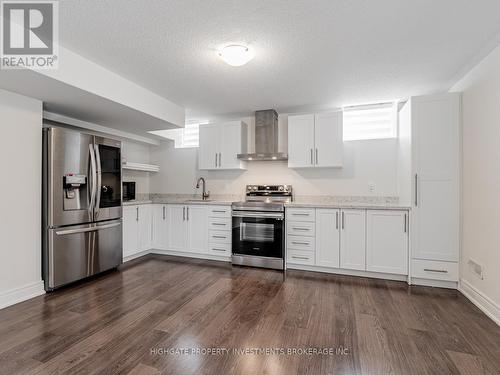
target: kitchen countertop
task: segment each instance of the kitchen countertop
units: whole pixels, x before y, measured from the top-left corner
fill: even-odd
[[[378,210],[382,209],[391,210],[409,210],[410,207],[397,204],[389,203],[368,203],[358,202],[360,203],[352,202],[347,203],[337,202],[328,203],[296,202],[292,202],[285,205],[286,207],[291,208],[329,208],[336,209],[334,208],[343,209],[373,209]]]
[[[402,210],[409,210],[411,207],[399,204],[397,197],[345,197],[323,196],[297,196],[294,201],[285,205],[287,208],[318,208],[373,209]],[[212,205],[222,205],[229,206],[234,202],[243,200],[237,196],[214,196],[214,198],[204,201],[191,195],[183,194],[169,194],[161,195],[157,194],[151,196],[150,199],[139,199],[131,201],[127,201],[122,204],[125,206],[147,204],[169,204]]]

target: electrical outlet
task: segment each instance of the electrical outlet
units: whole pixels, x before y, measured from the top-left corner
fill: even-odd
[[[482,280],[484,279],[483,274],[483,266],[471,259],[469,259],[468,264],[471,271]]]

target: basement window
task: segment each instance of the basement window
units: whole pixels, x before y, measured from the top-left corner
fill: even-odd
[[[343,107],[343,141],[363,140],[397,138],[397,102],[386,103],[348,107]]]
[[[174,141],[175,148],[199,148],[199,125],[206,124],[206,123],[193,122],[185,123],[185,127],[180,129],[175,129],[155,131],[151,131],[150,133],[169,139]]]

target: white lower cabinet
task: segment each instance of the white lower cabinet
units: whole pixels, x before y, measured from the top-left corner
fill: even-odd
[[[356,270],[366,270],[366,211],[359,209],[347,209],[341,211],[340,260],[340,268]]]
[[[208,219],[206,206],[200,205],[192,205],[186,206],[187,240],[187,246],[185,251],[203,254],[208,252]]]
[[[168,213],[168,205],[164,204],[153,204],[152,207],[152,248],[166,250],[168,247],[168,232],[169,228]]]
[[[339,268],[340,264],[340,210],[336,209],[316,209],[316,266]]]
[[[126,258],[150,249],[151,247],[151,209],[150,205],[135,205],[133,206],[125,206],[123,210],[123,257]]]
[[[206,206],[200,205],[169,205],[168,212],[168,223],[169,227],[168,236],[168,250],[183,252],[201,253],[207,253],[208,249],[208,229],[207,211]]]
[[[168,233],[168,249],[174,251],[184,251],[187,246],[187,235],[186,214],[186,205],[169,205],[168,216],[168,224],[169,228]]]
[[[368,271],[407,275],[408,273],[408,215],[406,211],[374,210],[369,210],[367,214],[366,259],[366,270]]]
[[[315,209],[307,208],[293,208],[287,212],[287,221],[292,217],[293,221],[287,222],[287,262],[292,268],[296,265],[313,266],[333,269],[363,271],[397,275],[408,275],[408,211],[404,210],[342,209],[319,208]],[[303,217],[303,221],[296,220]]]

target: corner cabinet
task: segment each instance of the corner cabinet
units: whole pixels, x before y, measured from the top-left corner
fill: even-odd
[[[317,114],[293,115],[288,117],[288,168],[335,168],[342,167],[343,161],[343,118],[341,110],[336,112]]]
[[[227,123],[200,125],[199,130],[198,170],[233,170],[246,168],[246,163],[238,159],[236,155],[247,152],[247,137],[248,129],[246,123],[239,121],[232,121]]]

